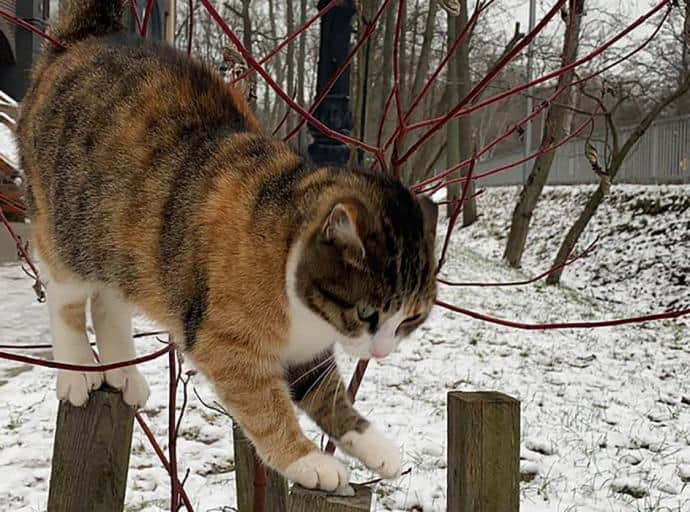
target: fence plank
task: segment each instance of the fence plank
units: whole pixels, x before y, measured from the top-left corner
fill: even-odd
[[[124,403],[120,393],[109,388],[103,388],[92,393],[85,407],[75,407],[67,402],[61,402],[59,406],[53,453],[48,502],[48,512],[82,512],[87,510],[107,512],[123,511],[134,418],[134,409]]]
[[[345,497],[330,495],[324,492],[305,489],[297,485],[293,486],[289,501],[289,512],[370,512],[372,495],[370,487],[357,485],[352,486],[355,491],[355,495],[351,497]]]
[[[448,512],[517,512],[519,508],[519,457],[520,435],[520,405],[518,400],[498,392],[449,392],[448,397],[448,459],[447,482]]]

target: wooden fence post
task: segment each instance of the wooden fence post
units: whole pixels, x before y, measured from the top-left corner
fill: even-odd
[[[290,491],[286,480],[277,472],[267,468],[263,468],[267,474],[266,480],[259,479],[259,486],[264,488],[265,495],[263,511],[254,508],[255,478],[255,456],[253,448],[239,426],[233,422],[233,438],[235,458],[235,472],[237,495],[237,506],[238,512],[369,512],[372,498],[371,490],[368,486],[354,485],[355,496],[345,497],[330,495],[324,492],[308,490],[294,485]]]
[[[509,396],[495,392],[448,392],[448,458],[447,481],[447,512],[517,512],[519,508],[519,459],[520,437],[520,402]]]
[[[352,485],[355,491],[355,495],[351,497],[345,497],[330,495],[324,492],[305,489],[299,486],[293,486],[290,496],[288,512],[369,512],[371,508],[372,495],[370,487],[359,485]]]
[[[67,402],[61,402],[59,406],[53,453],[48,502],[48,512],[81,512],[85,511],[120,512],[124,509],[124,504],[134,418],[134,409],[123,402],[120,392],[106,387],[92,393],[85,407],[75,407]]]
[[[237,424],[233,422],[233,441],[235,457],[235,469],[237,504],[238,512],[254,512],[255,459],[254,450],[251,444]],[[287,512],[288,488],[287,481],[278,473],[268,468],[262,468],[267,473],[267,480],[265,486],[266,497],[265,502],[265,512]]]

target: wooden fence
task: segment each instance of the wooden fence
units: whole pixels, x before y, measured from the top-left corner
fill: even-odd
[[[448,396],[447,433],[447,511],[452,512],[517,512],[519,508],[519,487],[520,403],[515,399],[497,392],[450,392]],[[74,407],[64,401],[60,404],[56,429],[48,505],[48,512],[120,511],[124,509],[126,481],[134,417],[133,410],[124,404],[119,394],[106,388],[93,393],[85,407]],[[355,495],[351,497],[334,496],[289,485],[282,476],[271,470],[266,471],[255,456],[252,448],[240,429],[235,426],[233,432],[236,469],[237,512],[364,512],[372,509],[372,489],[366,485],[354,486]]]

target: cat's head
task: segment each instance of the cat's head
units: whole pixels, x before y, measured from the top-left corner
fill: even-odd
[[[435,301],[437,265],[434,248],[438,208],[429,198],[415,195],[398,181],[381,176],[357,174],[336,181],[327,191],[316,198],[309,229],[302,240],[299,257],[294,269],[294,292],[303,307],[310,312],[292,321],[310,323],[311,335],[331,337],[327,342],[337,342],[349,353],[361,358],[383,358],[395,349],[400,341],[425,321]]]

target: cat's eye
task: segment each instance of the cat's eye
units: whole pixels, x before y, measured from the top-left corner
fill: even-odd
[[[375,308],[365,305],[361,304],[357,306],[357,313],[360,321],[364,322],[368,322],[372,321],[377,312]]]
[[[421,317],[423,315],[419,314],[417,314],[415,315],[407,318],[401,323],[403,324],[407,324],[412,323],[418,321]]]

